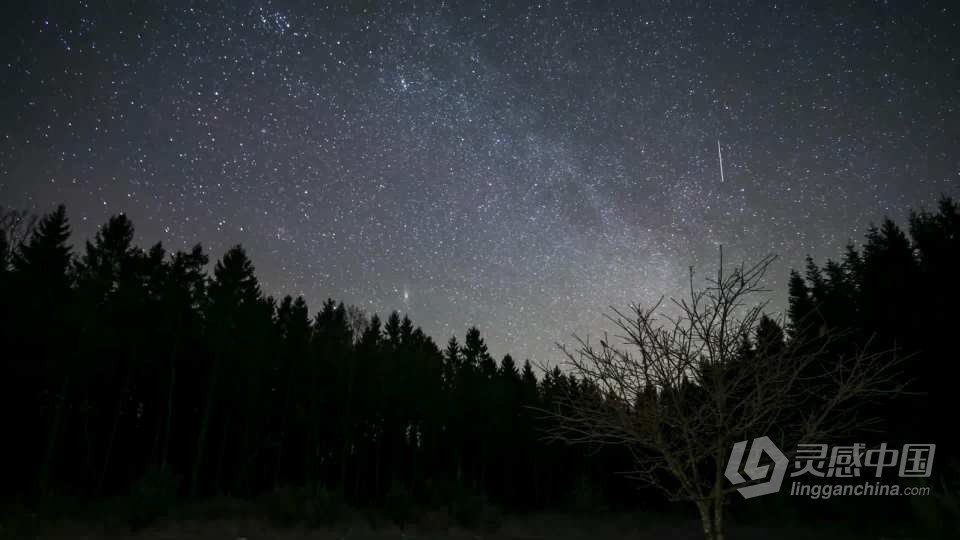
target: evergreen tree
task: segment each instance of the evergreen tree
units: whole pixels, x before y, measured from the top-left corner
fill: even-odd
[[[53,212],[44,216],[33,231],[28,241],[19,245],[12,257],[13,270],[24,286],[34,285],[37,293],[51,295],[64,294],[70,286],[72,276],[69,271],[72,261],[72,251],[69,245],[70,228],[65,206],[60,204]]]
[[[778,354],[785,348],[786,344],[785,336],[782,328],[776,321],[765,315],[762,315],[757,324],[755,340],[756,344],[756,351],[761,355],[773,355]]]
[[[19,307],[19,316],[14,336],[14,350],[27,351],[36,359],[7,371],[15,380],[27,383],[33,380],[38,386],[13,388],[20,411],[24,406],[35,407],[43,412],[46,428],[44,449],[37,449],[44,457],[40,465],[38,486],[43,493],[48,490],[62,443],[68,403],[76,380],[81,374],[79,358],[71,352],[69,345],[75,341],[75,317],[79,315],[68,308],[72,305],[72,251],[69,244],[70,228],[65,207],[61,204],[52,212],[42,217],[26,242],[21,242],[13,252],[11,282],[13,293],[9,299],[12,304]],[[45,401],[37,402],[36,396],[43,396]]]
[[[263,298],[252,264],[242,246],[233,246],[215,265],[213,279],[209,286],[209,300],[206,317],[212,354],[206,373],[206,396],[202,407],[190,483],[191,492],[196,495],[201,488],[201,475],[208,460],[210,429],[215,411],[222,414],[215,468],[213,483],[216,489],[225,465],[221,453],[226,450],[231,422],[237,421],[232,414],[236,411],[232,406],[243,399],[237,390],[249,390],[246,383],[255,376],[249,360],[257,345],[251,343],[257,336],[251,332]]]
[[[788,312],[790,324],[789,331],[791,338],[809,342],[809,337],[816,332],[818,323],[815,319],[815,305],[809,288],[803,277],[796,270],[791,270],[788,286]]]

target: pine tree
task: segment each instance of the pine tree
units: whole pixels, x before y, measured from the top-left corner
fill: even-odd
[[[86,242],[85,252],[77,266],[78,292],[85,310],[90,314],[81,326],[82,335],[91,356],[100,360],[100,379],[106,383],[98,393],[103,396],[112,396],[112,403],[103,407],[110,409],[110,422],[104,433],[105,442],[95,492],[98,496],[103,492],[114,458],[116,444],[125,420],[129,421],[134,403],[144,403],[133,398],[138,377],[145,368],[144,353],[147,348],[147,328],[154,326],[137,320],[153,312],[149,284],[150,279],[156,271],[150,264],[162,264],[164,255],[161,246],[152,251],[152,260],[133,244],[134,228],[130,220],[123,214],[110,217],[107,223],[99,229],[93,242]]]
[[[400,316],[398,312],[393,311],[390,315],[384,328],[386,335],[388,345],[394,350],[398,350],[401,342],[401,327]]]
[[[41,388],[25,389],[34,395],[21,402],[18,408],[29,407],[35,396],[45,394],[52,396],[43,461],[40,468],[39,488],[43,493],[49,489],[64,427],[65,408],[72,391],[72,384],[80,373],[77,359],[69,352],[68,345],[74,338],[71,334],[75,314],[70,312],[72,298],[72,255],[69,243],[70,229],[65,207],[61,204],[52,212],[42,217],[26,242],[22,242],[13,253],[11,283],[17,295],[11,301],[21,307],[19,326],[23,331],[18,340],[17,350],[30,351],[36,359],[25,367],[16,378],[23,381],[40,380]],[[34,377],[34,370],[39,370],[38,377]]]
[[[20,244],[13,254],[12,261],[13,271],[25,286],[37,285],[31,289],[39,293],[53,296],[66,293],[71,284],[70,268],[72,261],[72,250],[68,243],[70,232],[65,206],[60,205],[51,213],[43,217],[33,231],[28,241]]]
[[[816,321],[815,304],[805,280],[797,271],[791,269],[788,287],[788,313],[790,322],[789,331],[791,338],[804,340],[813,333],[817,331],[819,321]]]
[[[174,254],[167,267],[162,288],[161,323],[169,340],[166,380],[166,392],[161,440],[162,444],[159,454],[159,462],[161,470],[165,470],[169,461],[178,391],[177,380],[185,354],[193,345],[200,341],[202,316],[207,296],[207,281],[204,269],[209,260],[200,245],[196,245],[188,252],[179,251]]]
[[[760,318],[757,324],[755,340],[756,344],[756,352],[762,356],[779,354],[786,346],[785,336],[782,328],[775,320],[763,314]]]
[[[478,327],[470,327],[467,332],[463,352],[465,364],[477,370],[481,378],[486,381],[493,380],[496,375],[497,368],[496,363],[489,354],[487,346],[480,333]]]
[[[214,277],[209,286],[209,301],[206,318],[209,323],[211,346],[213,352],[207,374],[207,389],[201,414],[190,484],[191,493],[197,495],[200,488],[200,478],[206,458],[211,421],[219,402],[229,402],[244,379],[250,375],[247,360],[251,352],[245,346],[251,337],[248,326],[254,322],[254,314],[262,300],[261,292],[252,263],[240,245],[230,248],[214,267]],[[233,409],[228,406],[222,408],[225,416],[219,448],[225,448]],[[217,471],[222,471],[223,461],[218,459],[215,466]]]

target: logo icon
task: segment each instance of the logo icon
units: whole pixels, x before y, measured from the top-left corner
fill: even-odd
[[[737,442],[733,447],[725,472],[725,477],[735,485],[749,482],[740,473],[740,468],[743,463],[743,471],[750,480],[755,482],[766,478],[768,480],[738,488],[738,492],[746,499],[778,492],[781,487],[789,462],[787,458],[773,442],[766,435],[753,440],[745,465],[742,461],[746,452],[748,441]],[[773,462],[773,471],[770,473],[770,464],[760,465],[760,460],[763,453],[767,454]]]

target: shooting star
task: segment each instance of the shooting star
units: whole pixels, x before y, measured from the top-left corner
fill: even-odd
[[[718,138],[717,142],[719,162],[720,167],[721,183],[723,183],[725,179],[724,180],[723,163],[722,156],[721,147],[719,139]]]

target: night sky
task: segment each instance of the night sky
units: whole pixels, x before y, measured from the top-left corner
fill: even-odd
[[[91,237],[109,215],[124,212],[134,221],[141,246],[160,241],[171,251],[201,242],[215,259],[236,242],[247,247],[267,294],[303,294],[315,310],[327,296],[383,314],[397,308],[441,343],[478,324],[494,354],[549,361],[572,332],[597,336],[608,308],[680,293],[689,265],[709,270],[722,243],[727,259],[781,256],[768,280],[775,309],[783,308],[787,273],[809,253],[822,261],[886,214],[902,221],[911,207],[933,207],[940,194],[958,196],[960,169],[960,3],[898,2],[693,3],[639,2],[659,7],[559,2],[384,3],[352,2],[334,8],[302,2],[140,2],[133,8],[123,2],[15,3],[3,9],[0,99],[0,204],[42,213],[66,203],[78,241]]]

